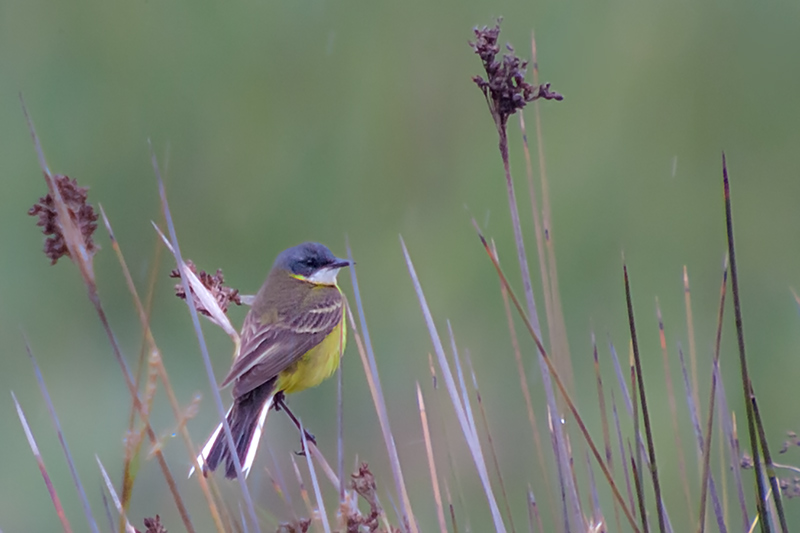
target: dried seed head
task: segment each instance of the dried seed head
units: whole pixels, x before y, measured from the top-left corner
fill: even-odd
[[[53,180],[72,220],[80,232],[86,252],[91,256],[95,253],[98,248],[93,241],[92,236],[97,227],[96,223],[98,216],[91,205],[87,203],[87,194],[88,188],[78,186],[76,180],[71,179],[64,175],[55,175]],[[29,209],[28,214],[39,217],[37,225],[42,227],[43,234],[47,236],[44,246],[44,251],[52,264],[56,264],[59,258],[70,255],[65,238],[62,224],[58,218],[58,212],[51,194],[48,193]]]
[[[216,300],[223,312],[227,312],[228,308],[231,303],[238,305],[242,304],[238,289],[224,286],[224,281],[222,270],[218,269],[214,276],[204,271],[198,271],[192,260],[187,260],[186,264],[189,269],[197,275],[202,284],[206,287]],[[202,304],[193,291],[192,292],[193,302],[198,312],[207,316],[212,316],[209,312]],[[186,299],[186,295],[182,284],[179,283],[175,285],[176,296],[182,299]],[[171,270],[170,277],[180,279],[181,275],[179,269]]]
[[[500,20],[494,27],[474,28],[475,41],[469,43],[475,52],[480,57],[487,77],[474,76],[473,80],[484,94],[492,114],[498,125],[504,127],[509,116],[524,108],[527,103],[540,98],[551,100],[562,100],[564,96],[550,90],[550,83],[534,86],[525,81],[527,62],[518,58],[510,44],[506,45],[509,53],[505,54],[498,60],[500,49],[498,42],[500,31]]]
[[[144,518],[144,524],[146,529],[144,533],[167,533],[167,529],[161,524],[159,515],[157,515],[153,518]]]
[[[779,482],[781,490],[783,496],[789,499],[795,498],[800,496],[800,478],[796,477],[791,478],[779,478]]]
[[[374,476],[371,472],[367,463],[362,463],[357,472],[351,475],[352,480],[350,485],[351,489],[360,495],[370,506],[370,512],[365,515],[359,512],[357,506],[354,505],[347,517],[347,523],[348,531],[359,531],[362,526],[369,532],[377,531],[380,525],[379,518],[383,511],[378,499],[376,482]]]
[[[751,456],[745,452],[743,452],[740,461],[740,467],[743,469],[752,469],[754,466],[754,462]]]
[[[309,529],[312,522],[311,519],[301,519],[294,523],[283,523],[278,526],[276,533],[306,533]]]
[[[788,439],[784,441],[780,450],[778,452],[782,454],[787,452],[790,447],[795,446],[800,446],[800,440],[797,435],[794,431],[787,431],[787,435]]]

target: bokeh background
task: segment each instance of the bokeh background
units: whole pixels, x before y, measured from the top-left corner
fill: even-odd
[[[150,222],[161,218],[147,140],[160,159],[184,254],[209,271],[223,267],[227,281],[247,294],[256,291],[277,252],[302,240],[319,240],[344,255],[346,234],[350,240],[391,418],[416,513],[425,531],[436,528],[415,394],[417,380],[447,428],[454,459],[448,461],[440,423],[434,428],[440,472],[452,487],[460,520],[475,532],[490,528],[488,508],[444,394],[430,385],[427,354],[432,348],[402,257],[398,234],[406,241],[442,333],[449,317],[462,350],[469,350],[481,387],[518,526],[526,521],[525,494],[528,482],[546,502],[528,427],[496,276],[469,222],[473,215],[497,244],[511,279],[521,288],[496,133],[482,96],[470,79],[481,67],[467,44],[472,28],[504,17],[502,37],[529,58],[531,30],[536,32],[541,74],[566,100],[540,105],[559,274],[579,404],[597,439],[601,438],[591,361],[590,332],[596,332],[607,386],[615,386],[606,340],[608,334],[625,357],[628,340],[621,271],[622,252],[630,267],[647,383],[668,507],[676,532],[689,527],[678,475],[655,318],[655,297],[663,309],[693,498],[699,494],[692,436],[677,364],[677,343],[687,344],[681,269],[687,264],[692,281],[702,396],[706,399],[721,266],[725,248],[720,152],[726,150],[731,175],[747,347],[771,442],[777,451],[787,430],[799,429],[795,391],[800,373],[800,321],[790,288],[800,285],[798,146],[800,125],[800,8],[796,2],[551,2],[470,1],[342,2],[318,0],[217,2],[201,1],[66,2],[6,0],[0,3],[0,267],[0,435],[0,530],[55,531],[59,525],[14,411],[9,390],[17,392],[75,529],[86,525],[24,348],[23,331],[37,355],[97,518],[103,517],[96,453],[119,485],[129,398],[118,368],[74,266],[65,260],[52,268],[41,252],[42,237],[26,210],[46,191],[17,95],[23,93],[53,170],[77,178],[109,216],[141,292],[157,246]],[[154,332],[182,403],[202,393],[201,411],[188,427],[199,443],[217,422],[186,307],[172,295],[169,256],[162,255],[152,314]],[[385,506],[391,509],[392,483],[368,390],[353,342],[345,360],[347,463],[363,458],[375,468]],[[98,230],[96,265],[101,295],[130,363],[137,358],[142,333],[106,234]],[[170,438],[175,422],[161,394],[152,417],[199,531],[211,530],[208,514],[195,482],[182,478],[190,462],[182,443]],[[143,458],[130,513],[134,521],[159,513],[173,532],[182,529],[156,462]],[[291,400],[330,457],[335,457],[334,381]],[[538,271],[518,123],[510,121],[512,164],[534,280]],[[731,314],[726,315],[722,367],[731,403],[743,422]],[[296,435],[281,415],[271,417],[267,439],[288,479]],[[260,469],[249,478],[258,504],[281,519],[288,518]],[[218,328],[205,327],[218,376],[226,372],[232,347]],[[523,350],[543,433],[544,403],[531,340],[524,338]],[[787,503],[791,524],[800,524],[800,507]],[[611,529],[615,529],[608,491],[602,490]],[[222,481],[225,494],[234,502],[239,488]],[[246,310],[233,309],[232,320],[239,325]],[[780,460],[800,464],[797,450]]]

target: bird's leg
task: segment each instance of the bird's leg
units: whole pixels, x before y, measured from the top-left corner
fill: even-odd
[[[285,411],[288,416],[296,426],[299,431],[304,431],[306,440],[313,443],[316,447],[316,440],[313,434],[303,428],[302,427],[299,421],[285,402],[285,396],[282,390],[275,394],[274,403],[274,407],[276,411]],[[296,454],[301,455],[305,455],[305,448],[302,443],[302,437],[301,439],[301,450]]]
[[[273,401],[273,408],[274,408],[276,412],[281,410],[284,403],[285,395],[283,391],[278,391],[275,395]]]

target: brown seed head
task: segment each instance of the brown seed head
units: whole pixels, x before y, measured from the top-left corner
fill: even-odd
[[[362,530],[359,528],[366,528],[367,531],[373,532],[378,530],[380,526],[379,518],[383,512],[378,499],[376,482],[374,476],[371,472],[367,463],[362,463],[357,472],[351,475],[351,488],[363,498],[370,505],[370,510],[368,514],[364,515],[358,512],[357,508],[347,516],[347,527],[348,533]]]
[[[309,519],[301,519],[294,523],[283,523],[278,526],[276,533],[306,533],[309,529],[312,521]]]
[[[781,490],[783,496],[789,499],[795,498],[800,496],[800,478],[796,477],[791,478],[779,478],[779,482]]]
[[[76,180],[71,179],[64,175],[57,175],[53,178],[71,218],[80,231],[86,251],[91,255],[95,253],[98,248],[93,241],[92,236],[97,227],[96,223],[98,216],[91,205],[87,203],[88,188],[78,186]],[[28,214],[39,218],[37,225],[42,227],[43,234],[47,236],[44,246],[44,251],[52,264],[56,264],[59,258],[69,254],[63,231],[52,196],[48,193],[29,209]]]
[[[498,41],[500,30],[500,20],[494,27],[474,28],[475,41],[469,43],[475,52],[480,57],[487,77],[474,76],[473,80],[484,94],[492,114],[498,124],[504,127],[509,116],[524,108],[527,103],[540,98],[551,100],[563,100],[563,95],[550,90],[550,83],[534,86],[525,81],[527,62],[518,58],[510,44],[506,45],[509,53],[503,55],[501,59],[497,57],[500,51]]]
[[[159,515],[157,515],[153,518],[144,518],[144,524],[146,529],[144,533],[167,533],[167,529],[161,524]]]
[[[187,260],[186,264],[189,269],[197,275],[203,285],[209,290],[216,300],[223,312],[227,312],[228,308],[231,303],[241,306],[241,300],[238,289],[224,286],[224,281],[222,270],[218,269],[214,275],[212,275],[202,270],[198,272],[196,267],[191,260]],[[198,312],[207,316],[211,316],[202,304],[193,291],[192,293],[194,305]],[[182,284],[179,283],[175,285],[176,296],[182,299],[186,299],[186,295]],[[170,277],[180,279],[181,275],[179,270],[175,269],[170,272]]]

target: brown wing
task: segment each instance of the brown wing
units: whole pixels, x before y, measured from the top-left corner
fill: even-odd
[[[321,342],[337,325],[341,320],[343,315],[341,294],[338,289],[330,288],[323,293],[309,305],[301,305],[297,311],[280,319],[264,323],[264,319],[252,310],[246,317],[242,328],[240,352],[227,376],[221,385],[222,388],[237,380],[233,396],[238,397],[274,378],[282,371],[295,362],[309,350]]]

